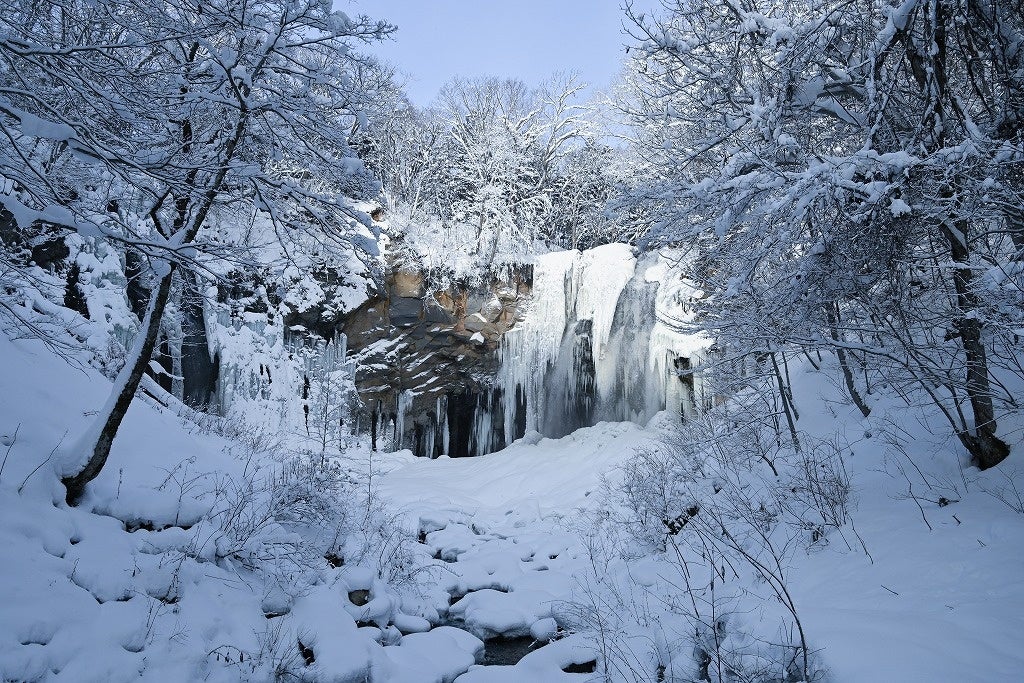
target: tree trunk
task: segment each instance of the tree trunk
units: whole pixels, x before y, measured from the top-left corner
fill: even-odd
[[[767,354],[771,361],[774,373],[777,383],[793,445],[796,452],[802,451],[795,423],[795,406],[793,405],[792,396],[788,386],[784,382],[774,351]]]
[[[64,477],[62,481],[67,490],[66,499],[69,505],[76,505],[84,492],[85,486],[98,476],[108,457],[116,433],[132,401],[151,358],[158,336],[164,310],[168,301],[175,265],[168,263],[168,270],[151,293],[149,303],[138,335],[124,366],[117,376],[111,396],[106,405],[96,419],[94,424],[79,443],[79,451],[91,449],[91,455],[83,468],[76,474]]]
[[[1011,259],[1013,261],[1024,261],[1024,207],[1019,210],[1015,207],[1004,209],[1004,216],[1010,236],[1015,252]],[[1019,173],[1024,174],[1024,170]]]
[[[830,336],[836,343],[835,351],[840,364],[847,390],[852,400],[865,418],[869,417],[871,410],[856,386],[846,350],[842,347],[838,327],[839,323],[838,304],[829,304],[826,308],[826,318],[829,325]]]
[[[1009,455],[1009,446],[996,436],[996,424],[985,347],[981,338],[981,321],[977,319],[978,299],[973,287],[974,276],[970,259],[969,224],[964,218],[940,219],[939,229],[950,250],[951,259],[954,264],[953,281],[956,294],[956,308],[953,323],[963,346],[966,369],[966,391],[974,416],[974,428],[964,425],[957,435],[971,455],[973,463],[981,469],[986,469],[999,463]],[[937,150],[945,146],[947,133],[956,129],[956,125],[947,118],[947,111],[962,118],[959,108],[949,96],[947,57],[948,30],[956,20],[945,3],[937,2],[924,17],[924,32],[927,39],[919,43],[907,32],[903,32],[903,38],[907,43],[911,69],[926,104],[926,126],[932,128],[934,137],[930,148]],[[947,199],[955,199],[957,187],[940,188],[940,194]]]
[[[974,417],[974,434],[964,430],[958,435],[972,457],[972,461],[982,470],[996,465],[1008,456],[1010,450],[1008,445],[996,436],[996,424],[985,348],[981,338],[981,323],[974,314],[978,306],[977,297],[973,290],[973,272],[970,268],[967,227],[961,222],[942,221],[941,230],[950,248],[951,258],[955,265],[953,280],[957,298],[957,317],[953,322],[964,350],[966,365],[966,390]]]

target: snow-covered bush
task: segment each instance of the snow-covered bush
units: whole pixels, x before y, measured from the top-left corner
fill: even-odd
[[[732,429],[738,414],[717,409],[667,434],[662,444],[638,450],[616,477],[605,482],[606,503],[592,517],[588,546],[593,572],[581,596],[568,610],[579,628],[595,633],[602,645],[608,668],[628,680],[715,681],[818,681],[822,674],[811,652],[813,634],[804,633],[797,602],[789,587],[789,571],[795,553],[825,541],[829,531],[851,530],[851,491],[839,448],[830,440],[799,450],[772,437],[773,429]],[[660,632],[662,641],[650,642],[650,632]]]
[[[265,288],[260,285],[252,296],[218,302],[211,293],[206,302],[206,327],[211,353],[218,359],[219,369],[212,409],[230,420],[241,420],[251,427],[279,433],[294,442],[298,449],[318,452],[325,458],[345,450],[352,439],[352,417],[359,407],[355,389],[355,363],[347,354],[346,338],[342,335],[326,340],[299,326],[285,327],[285,303],[270,301]]]
[[[809,444],[792,458],[793,462],[786,472],[785,482],[780,490],[781,502],[793,524],[807,531],[809,535],[807,542],[811,544],[826,542],[831,531],[837,532],[851,549],[853,549],[843,530],[851,530],[856,534],[851,515],[854,499],[849,475],[844,461],[843,450],[834,439]]]

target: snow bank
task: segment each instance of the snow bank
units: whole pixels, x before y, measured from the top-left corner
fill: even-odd
[[[57,474],[62,433],[79,433],[89,425],[93,407],[103,402],[111,384],[94,370],[72,368],[37,341],[13,341],[0,334],[0,538],[5,554],[0,566],[0,679],[23,681],[267,681],[283,675],[310,681],[452,680],[474,663],[483,643],[465,631],[432,628],[438,616],[415,595],[379,579],[389,568],[374,557],[389,555],[391,576],[431,566],[425,547],[416,558],[413,537],[402,546],[402,533],[365,502],[348,508],[360,495],[336,476],[276,453],[253,450],[182,418],[176,412],[141,399],[133,404],[115,441],[109,462],[78,508],[67,508]]]

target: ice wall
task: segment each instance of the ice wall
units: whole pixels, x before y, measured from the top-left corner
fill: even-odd
[[[350,435],[361,434],[382,449],[409,449],[420,455],[472,456],[496,451],[530,432],[556,438],[601,421],[646,422],[660,410],[674,416],[690,417],[705,400],[697,372],[706,343],[702,335],[681,332],[677,322],[686,320],[687,303],[697,295],[681,279],[670,254],[645,255],[638,260],[629,245],[613,244],[582,252],[564,251],[538,256],[516,290],[517,304],[500,309],[509,319],[485,323],[495,327],[489,347],[475,352],[488,362],[479,362],[472,382],[453,380],[463,356],[452,357],[448,365],[435,363],[413,368],[406,357],[373,359],[377,363],[403,362],[414,370],[398,375],[403,382],[382,401],[376,393],[370,401],[357,394],[357,355],[349,355],[344,333],[330,343],[289,333],[259,288],[248,298],[216,303],[216,291],[207,292],[205,324],[211,357],[220,369],[212,408],[224,415],[298,436],[323,452],[340,450]],[[409,348],[423,347],[424,353],[451,348],[450,336],[419,334],[420,327],[408,327]],[[414,324],[430,330],[427,314],[417,308]],[[395,344],[394,330],[377,343]],[[389,311],[395,321],[395,295],[392,291]]]
[[[500,368],[496,381],[503,402],[501,408],[505,443],[534,431],[550,437],[559,437],[599,421],[630,421],[645,423],[661,410],[687,417],[704,401],[698,374],[690,372],[699,366],[701,353],[708,343],[702,334],[680,331],[678,323],[686,319],[686,304],[695,294],[672,268],[672,257],[648,254],[639,264],[628,245],[610,244],[583,252],[567,251],[539,256],[534,265],[533,300],[524,320],[502,337]],[[480,414],[480,420],[493,420],[493,414]]]

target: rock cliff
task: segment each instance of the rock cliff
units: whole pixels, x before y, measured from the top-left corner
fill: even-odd
[[[532,267],[525,266],[492,278],[487,284],[451,286],[435,290],[422,272],[400,269],[388,274],[384,289],[342,320],[338,330],[347,336],[349,352],[357,361],[356,384],[374,440],[387,440],[389,446],[409,448],[419,455],[434,456],[444,452],[456,457],[480,452],[473,429],[475,411],[481,407],[490,408],[495,402],[493,380],[498,367],[498,350],[502,335],[522,319],[532,286]]]

